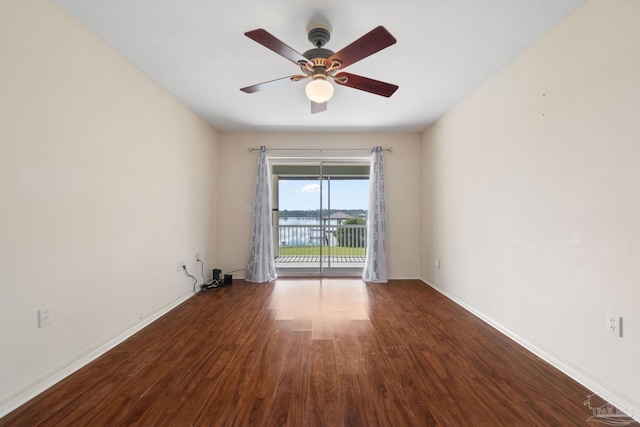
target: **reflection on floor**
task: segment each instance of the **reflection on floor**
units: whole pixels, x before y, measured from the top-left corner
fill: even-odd
[[[369,299],[366,286],[361,280],[347,279],[323,279],[280,279],[275,282],[269,308],[274,311],[275,319],[280,320],[292,321],[291,327],[293,331],[312,331],[312,339],[332,339],[334,327],[341,326],[350,321],[357,320],[369,321]]]

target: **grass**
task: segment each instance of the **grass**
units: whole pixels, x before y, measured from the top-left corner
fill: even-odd
[[[335,246],[328,247],[326,246],[306,246],[302,247],[280,247],[279,252],[280,256],[317,256],[321,255],[321,249],[322,251],[322,255],[339,256],[365,256],[365,248],[359,248]]]

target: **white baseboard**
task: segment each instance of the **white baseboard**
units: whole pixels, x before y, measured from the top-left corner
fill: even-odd
[[[554,354],[553,352],[517,333],[483,313],[477,310],[428,279],[422,277],[421,279],[424,283],[465,309],[486,323],[516,342],[568,376],[606,400],[617,408],[625,412],[637,421],[640,421],[640,403],[622,393],[603,383],[588,373],[566,360]]]
[[[0,418],[6,415],[86,365],[121,343],[194,295],[191,291],[185,294],[170,303],[153,314],[122,333],[96,348],[80,355],[70,363],[36,381],[31,385],[11,395],[0,403]]]
[[[389,280],[420,280],[420,276],[415,274],[394,274],[389,276]]]

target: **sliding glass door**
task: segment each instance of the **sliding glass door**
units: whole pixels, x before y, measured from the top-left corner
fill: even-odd
[[[368,203],[368,189],[369,159],[309,160],[280,159],[273,162],[274,196],[274,252],[276,256],[276,266],[279,275],[361,276],[366,248],[366,219]]]

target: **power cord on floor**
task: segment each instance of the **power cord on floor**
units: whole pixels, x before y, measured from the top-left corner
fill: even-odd
[[[202,290],[202,293],[206,292],[206,290],[214,288],[222,287],[223,285],[222,281],[215,279],[213,279],[209,282],[207,282],[201,286]]]
[[[200,290],[195,290],[198,284],[198,280],[192,275],[188,271],[186,265],[182,265],[183,270],[186,275],[194,280],[193,290],[194,294],[201,294],[212,288],[216,288],[222,286],[222,284],[220,281],[212,280],[211,282],[207,282],[205,278],[203,262],[200,260],[196,261],[201,263],[201,275],[203,279],[203,283],[200,286]]]
[[[204,273],[204,265],[202,261],[198,259],[197,262],[201,263],[201,277],[203,278],[203,282],[200,286],[200,290],[195,290],[198,284],[198,280],[192,275],[188,271],[186,265],[182,265],[183,272],[189,277],[194,280],[193,289],[194,294],[200,294],[204,293],[209,289],[216,288],[224,286],[223,280],[217,279],[213,279],[209,282],[206,281]],[[220,276],[224,278],[224,276],[232,273],[241,271],[245,271],[245,269],[237,269],[225,273]]]

